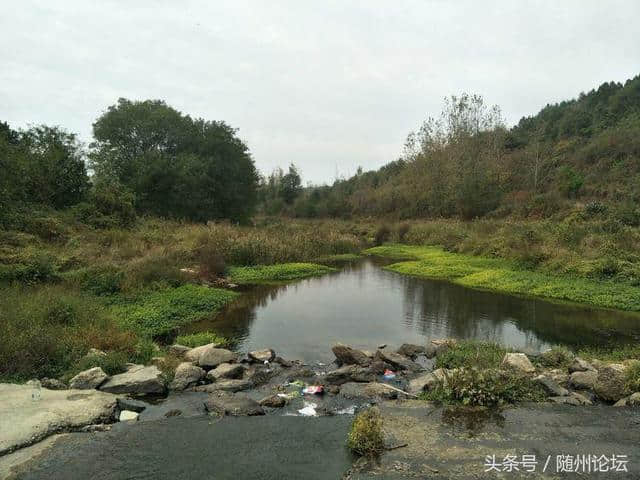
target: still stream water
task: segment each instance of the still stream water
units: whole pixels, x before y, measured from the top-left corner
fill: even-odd
[[[190,331],[213,330],[232,340],[234,349],[244,351],[262,348],[272,348],[284,358],[328,362],[332,360],[331,346],[339,341],[363,349],[374,349],[381,343],[397,346],[404,342],[423,344],[429,339],[446,338],[490,340],[529,352],[541,351],[555,344],[577,345],[601,345],[609,343],[627,343],[640,340],[640,314],[597,309],[585,306],[523,298],[470,289],[446,282],[408,277],[381,269],[383,262],[374,258],[345,265],[339,272],[282,286],[262,286],[253,288],[215,317],[192,325]]]

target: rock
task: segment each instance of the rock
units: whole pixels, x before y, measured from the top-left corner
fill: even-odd
[[[572,373],[570,377],[568,382],[571,387],[581,390],[589,390],[594,388],[596,382],[598,377],[598,373],[593,370],[588,370],[586,371],[576,371]]]
[[[290,372],[287,376],[287,381],[291,382],[302,378],[307,379],[312,379],[316,377],[316,375],[314,371],[307,367],[298,367]]]
[[[262,350],[258,350],[249,352],[248,355],[250,361],[260,363],[269,362],[273,361],[276,356],[274,350],[270,349],[264,349]]]
[[[281,408],[285,406],[287,402],[285,398],[280,396],[276,394],[277,395],[272,395],[262,399],[259,403],[260,405],[265,406],[272,408]]]
[[[146,409],[147,404],[141,401],[125,397],[117,398],[117,403],[120,410],[127,410],[140,413]]]
[[[178,344],[175,344],[168,347],[168,352],[173,355],[177,357],[182,357],[188,352],[192,349],[189,347]]]
[[[521,353],[506,353],[503,359],[501,366],[506,369],[520,373],[526,374],[535,373],[535,368],[529,359],[525,354]]]
[[[70,380],[69,385],[71,389],[96,389],[106,381],[109,377],[100,367],[95,367],[79,373]]]
[[[455,339],[436,339],[431,341],[426,345],[424,354],[429,358],[432,358],[445,352],[458,343]]]
[[[414,371],[418,371],[422,369],[422,367],[403,355],[393,352],[382,350],[377,350],[376,354],[376,358],[385,362],[389,364],[396,369]]]
[[[99,388],[106,392],[115,393],[146,394],[160,394],[165,392],[165,380],[162,374],[158,368],[154,366],[138,366],[127,371],[127,372],[113,376]]]
[[[44,388],[52,390],[65,390],[69,387],[61,381],[57,379],[53,379],[44,377],[46,378],[40,379],[41,387]]]
[[[234,363],[237,359],[237,355],[233,352],[229,350],[213,347],[209,347],[201,352],[196,363],[200,366],[206,368],[214,368],[223,363]]]
[[[629,397],[626,397],[619,400],[613,404],[613,407],[624,407],[628,406]]]
[[[408,392],[417,395],[425,391],[429,390],[441,382],[433,373],[428,373],[419,377],[415,378],[409,382]]]
[[[185,360],[193,362],[198,363],[201,355],[205,352],[213,348],[218,348],[219,344],[215,343],[212,343],[190,349],[184,353]]]
[[[205,403],[205,407],[209,412],[224,416],[222,415],[241,416],[249,416],[264,415],[265,413],[261,405],[256,401],[245,396],[237,395],[224,394],[222,395],[212,395]]]
[[[273,361],[278,364],[285,368],[289,368],[293,366],[294,364],[294,362],[283,359],[282,357],[276,356]]]
[[[252,382],[248,380],[236,379],[221,379],[215,383],[208,385],[199,386],[193,388],[194,391],[209,392],[221,391],[236,392],[250,389],[254,386]]]
[[[579,357],[575,357],[571,364],[569,365],[568,370],[571,373],[578,372],[591,371],[595,371],[595,368],[589,363]]]
[[[626,396],[627,392],[625,384],[626,380],[625,376],[626,368],[623,364],[611,364],[602,368],[598,371],[597,380],[594,386],[594,391],[598,397],[606,401],[615,402]]]
[[[338,365],[354,365],[366,366],[370,364],[371,358],[367,354],[360,350],[355,349],[347,345],[341,344],[337,344],[332,347],[332,351],[336,358]]]
[[[330,385],[325,388],[326,392],[332,395],[336,395],[340,393],[340,386],[336,385]]]
[[[575,392],[571,392],[569,396],[563,396],[549,397],[549,400],[555,403],[562,404],[566,404],[575,406],[592,405],[592,402],[581,394]]]
[[[383,344],[385,343],[378,345],[377,349],[378,348],[379,349],[383,349],[387,347],[387,344]]]
[[[206,376],[208,380],[215,381],[222,378],[233,379],[237,379],[242,377],[246,368],[243,365],[239,364],[222,363],[215,368],[209,371]]]
[[[559,385],[556,381],[549,377],[544,375],[540,375],[534,379],[534,380],[542,386],[549,395],[558,397],[567,396],[569,395],[569,391],[565,388]]]
[[[0,456],[24,446],[30,445],[60,431],[79,429],[87,425],[113,422],[117,396],[94,390],[55,390],[41,389],[39,401],[32,400],[33,387],[28,385],[0,384]]]
[[[636,392],[629,396],[627,401],[628,405],[633,406],[640,406],[640,392]]]
[[[401,345],[399,349],[396,352],[401,355],[414,359],[419,355],[423,355],[426,354],[426,347],[417,345],[405,343]]]
[[[175,371],[174,378],[170,384],[168,389],[180,391],[196,384],[205,377],[206,373],[203,369],[188,362],[184,362],[179,364]]]
[[[385,362],[380,359],[374,359],[371,363],[369,367],[370,371],[378,375],[382,375],[387,368],[392,366],[391,365],[387,365]]]
[[[172,409],[168,411],[164,414],[165,419],[166,418],[169,418],[178,416],[182,416],[183,412],[179,409]]]
[[[140,413],[136,412],[127,410],[124,410],[120,412],[119,421],[123,422],[124,421],[137,421]]]
[[[369,369],[355,365],[346,365],[337,369],[327,373],[324,378],[325,382],[329,384],[341,385],[347,382],[369,382],[375,380],[375,374]]]
[[[394,399],[398,398],[399,392],[388,385],[383,383],[376,382],[373,382],[365,384],[364,392],[367,397],[387,399]]]

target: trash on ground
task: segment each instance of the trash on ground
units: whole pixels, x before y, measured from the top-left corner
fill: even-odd
[[[317,416],[316,408],[317,406],[316,404],[308,402],[304,402],[304,407],[297,412],[301,414],[301,415],[306,416]]]
[[[396,377],[396,373],[391,370],[387,369],[384,371],[383,378],[386,380],[391,380],[395,378]]]
[[[321,394],[325,391],[322,385],[317,385],[319,386],[309,386],[303,389],[302,393],[305,394]]]
[[[355,414],[356,406],[354,405],[341,409],[337,410],[335,413],[339,415],[345,415],[343,414],[351,415]]]

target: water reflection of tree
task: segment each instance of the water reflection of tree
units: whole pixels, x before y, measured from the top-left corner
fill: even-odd
[[[433,337],[445,331],[448,336],[459,338],[485,338],[508,343],[509,331],[515,329],[519,334],[521,343],[534,349],[539,348],[541,344],[598,345],[608,340],[618,342],[629,341],[640,335],[640,317],[636,314],[595,309],[562,303],[555,303],[470,289],[446,282],[424,280],[399,276],[398,281],[402,282],[404,319],[405,325],[419,331],[427,337]]]

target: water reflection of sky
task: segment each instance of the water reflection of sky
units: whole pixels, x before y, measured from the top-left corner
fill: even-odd
[[[330,346],[338,341],[362,348],[375,349],[378,344],[424,343],[428,339],[450,337],[489,340],[525,350],[538,351],[556,343],[593,345],[609,342],[622,342],[640,338],[640,315],[545,302],[469,289],[445,282],[423,280],[404,276],[383,270],[371,260],[347,267],[340,272],[279,287],[261,287],[247,294],[216,318],[194,325],[192,329],[214,329],[234,339],[236,348],[243,350],[271,347],[284,356],[309,360],[331,360]]]

